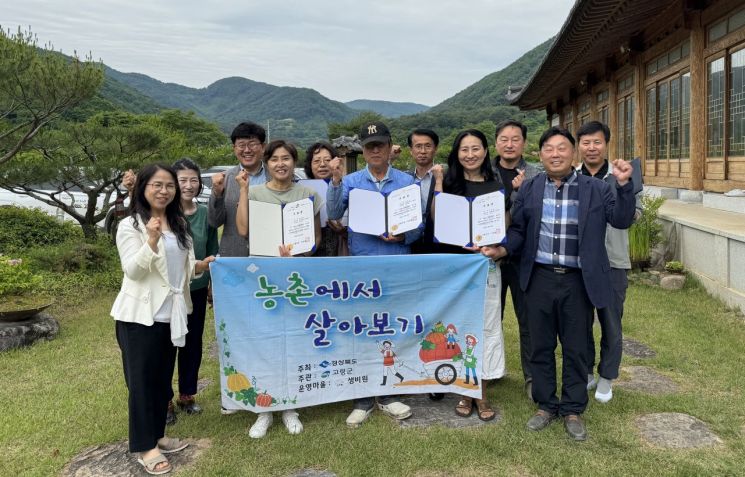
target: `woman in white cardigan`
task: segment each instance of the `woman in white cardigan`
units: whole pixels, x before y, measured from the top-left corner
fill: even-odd
[[[195,260],[188,224],[180,208],[180,200],[176,174],[169,166],[154,164],[145,167],[137,176],[130,207],[130,215],[118,225],[116,242],[124,274],[122,286],[111,310],[111,316],[115,318],[117,340],[121,349],[125,379],[129,392],[129,451],[140,453],[138,461],[149,474],[157,475],[169,472],[172,468],[164,454],[180,451],[188,445],[178,439],[165,437],[165,422],[168,403],[173,396],[171,385],[176,353],[175,346],[184,346],[187,331],[187,315],[191,310],[189,283],[196,276],[207,270],[214,257],[208,257],[200,261]]]

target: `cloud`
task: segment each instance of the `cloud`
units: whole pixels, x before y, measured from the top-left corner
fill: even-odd
[[[574,0],[497,1],[477,0],[460,3],[417,0],[365,2],[320,0],[312,2],[258,1],[238,2],[185,0],[177,4],[163,0],[139,2],[81,0],[72,8],[59,2],[27,0],[3,6],[4,28],[31,27],[42,43],[50,41],[66,53],[91,54],[116,70],[146,74],[159,80],[201,88],[227,76],[239,76],[281,86],[310,87],[335,100],[367,98],[437,104],[492,72],[497,71],[558,32]]]

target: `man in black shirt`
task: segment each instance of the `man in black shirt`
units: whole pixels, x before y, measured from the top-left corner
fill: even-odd
[[[527,137],[527,127],[518,121],[514,120],[506,120],[497,125],[495,137],[497,156],[494,161],[493,168],[494,172],[500,176],[505,189],[505,196],[511,199],[509,203],[514,202],[516,193],[523,181],[532,177],[538,173],[538,169],[524,160],[522,156]],[[528,398],[532,400],[532,379],[530,369],[530,360],[531,344],[526,315],[524,309],[524,294],[519,285],[518,267],[520,262],[520,256],[503,258],[501,266],[502,286],[501,294],[502,312],[502,319],[504,318],[505,300],[508,287],[511,292],[512,301],[519,328],[520,340],[521,365],[525,381],[525,388]]]

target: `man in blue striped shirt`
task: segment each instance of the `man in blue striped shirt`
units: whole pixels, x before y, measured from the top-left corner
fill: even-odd
[[[504,253],[515,254],[522,253],[520,267],[520,285],[526,294],[525,304],[532,345],[530,364],[533,378],[532,392],[540,410],[526,423],[529,430],[542,430],[559,417],[563,417],[566,431],[573,440],[585,440],[588,434],[581,416],[587,405],[587,339],[592,321],[592,309],[607,307],[611,300],[610,267],[605,245],[605,231],[608,223],[617,228],[628,228],[634,219],[635,203],[631,178],[632,166],[623,160],[613,161],[617,192],[615,196],[606,182],[578,174],[572,164],[575,151],[575,140],[567,130],[552,126],[539,140],[540,157],[546,171],[523,183],[519,190],[512,211],[512,220]],[[560,400],[556,395],[556,377],[555,354],[557,335],[562,346],[562,387]]]

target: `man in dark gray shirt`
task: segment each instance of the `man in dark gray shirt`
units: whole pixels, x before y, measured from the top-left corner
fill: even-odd
[[[266,133],[263,127],[251,122],[244,122],[235,127],[231,135],[233,150],[239,164],[223,173],[215,174],[212,178],[212,193],[209,199],[208,210],[208,220],[210,225],[216,228],[223,226],[219,249],[219,255],[226,257],[245,257],[249,255],[248,240],[238,234],[236,227],[236,214],[239,195],[239,187],[235,179],[241,170],[246,170],[249,175],[249,182],[251,186],[265,183],[267,179],[262,159],[266,138]]]

